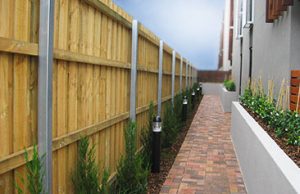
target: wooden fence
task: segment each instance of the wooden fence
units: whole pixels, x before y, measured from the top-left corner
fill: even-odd
[[[223,82],[227,79],[230,79],[231,75],[231,71],[225,71],[211,70],[213,71],[207,70],[200,70],[202,71],[198,71],[198,82]]]
[[[124,150],[123,130],[128,121],[129,116],[131,53],[131,30],[132,18],[113,3],[107,0],[55,0],[53,80],[52,134],[53,138],[52,183],[53,193],[74,193],[70,177],[76,164],[77,142],[82,136],[88,135],[96,147],[96,160],[101,168],[109,168],[111,172],[115,172],[117,163]],[[37,142],[38,75],[39,7],[39,0],[0,0],[0,164],[0,193],[8,194],[16,193],[15,182],[20,184],[19,177],[25,175],[24,166],[24,147],[32,154],[32,145]],[[138,136],[147,123],[148,106],[151,100],[157,106],[159,42],[159,38],[146,29],[143,25],[139,25],[138,49],[137,86],[136,92]],[[172,55],[172,49],[164,44],[163,63],[162,106],[171,99]],[[190,65],[186,75],[187,62],[184,58],[182,68],[182,87],[186,88],[196,81],[196,69]],[[180,92],[180,65],[182,57],[176,53],[176,60],[175,93]],[[188,86],[184,82],[187,76]]]

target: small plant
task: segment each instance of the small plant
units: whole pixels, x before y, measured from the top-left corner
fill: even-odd
[[[174,99],[174,113],[175,113],[178,124],[178,126],[180,129],[183,125],[182,120],[181,116],[182,118],[182,112],[183,102],[183,98],[182,94],[177,94]]]
[[[235,91],[236,87],[234,81],[232,80],[225,80],[224,83],[225,88],[229,91]]]
[[[170,103],[168,103],[164,112],[164,118],[162,130],[162,147],[166,148],[171,146],[176,138],[179,130],[179,125],[177,117],[175,113],[175,111],[173,111],[171,106]]]
[[[143,160],[143,166],[144,168],[148,168],[150,167],[152,162],[151,163],[152,157],[151,159],[152,151],[152,124],[154,116],[155,116],[154,111],[154,107],[153,102],[150,102],[149,108],[148,119],[147,128],[142,130],[141,141],[143,148],[143,149],[141,152],[141,153]]]
[[[80,194],[99,194],[100,192],[99,177],[99,171],[95,161],[95,147],[94,145],[90,147],[89,141],[88,137],[83,137],[85,138],[80,139],[78,146],[78,154],[77,167],[72,177],[72,181],[74,186],[74,189],[75,193]]]
[[[33,153],[32,160],[29,160],[29,158],[27,150],[25,148],[25,153],[24,155],[26,163],[25,165],[26,169],[26,175],[27,181],[25,186],[29,192],[30,194],[34,194],[47,193],[44,191],[43,184],[44,172],[42,169],[43,161],[44,157],[43,155],[40,159],[39,157],[37,147],[35,144],[33,147]],[[23,194],[24,192],[18,184],[16,184],[16,188],[18,192],[18,194]],[[23,177],[20,177],[21,182],[25,185],[25,181]]]
[[[116,177],[115,186],[116,191],[113,193],[124,194],[143,194],[147,192],[147,180],[149,172],[148,169],[143,168],[143,159],[140,153],[136,153],[136,125],[134,122],[130,122],[127,127],[125,131],[125,145],[126,155],[121,158],[118,165],[117,169],[117,173]]]
[[[189,116],[192,112],[192,106],[191,99],[192,89],[189,89],[189,88],[185,90],[184,94],[187,98],[188,101],[187,110]]]
[[[192,89],[195,91],[197,91],[197,89],[199,85],[198,83],[194,83]]]
[[[109,171],[106,169],[105,168],[101,182],[100,194],[109,194],[110,192],[110,187],[108,183],[109,179]]]

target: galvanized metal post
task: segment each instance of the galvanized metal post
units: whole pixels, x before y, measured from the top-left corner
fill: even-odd
[[[188,69],[189,63],[190,62],[186,61],[186,89],[188,89]]]
[[[193,67],[191,63],[190,72],[190,87],[194,86],[193,85],[193,78],[192,80],[193,77],[193,73],[192,75]]]
[[[159,64],[158,81],[158,107],[157,112],[158,110],[157,115],[160,116],[161,114],[162,98],[162,77],[163,61],[163,46],[164,44],[162,40],[160,41],[159,54]]]
[[[194,83],[197,83],[197,69],[195,67],[194,72]]]
[[[39,54],[38,77],[38,149],[39,157],[43,159],[42,164],[43,164],[42,169],[44,173],[43,181],[44,191],[45,193],[52,194],[52,82],[53,60],[53,40],[54,18],[54,0],[44,0],[40,1],[39,42]]]
[[[192,88],[193,82],[193,68],[191,64],[190,71],[190,85]]]
[[[193,86],[194,80],[194,70],[192,66],[191,76],[192,84]]]
[[[132,47],[131,66],[131,78],[130,97],[130,119],[133,121],[137,120],[136,119],[136,88],[137,70],[137,56],[138,38],[138,22],[137,20],[133,20],[132,25]]]
[[[175,70],[176,66],[175,68],[176,62],[176,54],[175,50],[173,50],[172,55],[172,86],[171,90],[172,100],[172,105],[174,108],[174,104],[175,88]]]
[[[194,80],[195,78],[195,83],[197,83],[197,69],[195,67],[194,73],[194,78],[195,76]]]
[[[188,83],[189,81],[188,85],[190,89],[191,86],[191,72],[190,74],[191,70],[191,63],[189,63],[188,74],[189,76]]]
[[[193,69],[192,73],[193,79],[193,83],[195,83],[195,69]]]
[[[189,83],[189,87],[191,87],[191,65],[193,64],[190,64],[189,69],[189,81],[188,79]]]
[[[190,70],[191,80],[191,88],[193,84],[193,67],[192,65]]]
[[[182,67],[183,61],[183,57],[181,57],[180,62],[180,93],[182,93]]]
[[[191,67],[191,63],[189,63],[188,74],[189,75],[188,80],[188,86],[191,87],[191,86],[190,83],[191,85],[190,79],[190,75]]]
[[[198,74],[198,70],[196,70],[196,82],[199,86]]]

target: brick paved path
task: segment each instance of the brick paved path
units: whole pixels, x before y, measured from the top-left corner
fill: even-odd
[[[233,147],[230,135],[230,124],[231,114],[222,112],[221,104],[219,97],[215,96],[204,96],[186,137],[166,180],[161,190],[161,194],[171,194],[175,193],[190,194],[225,194],[229,193],[234,194],[239,194],[246,193],[242,178]]]

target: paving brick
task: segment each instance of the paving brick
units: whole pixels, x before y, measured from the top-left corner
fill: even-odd
[[[230,134],[231,113],[223,113],[221,106],[220,100],[218,96],[204,96],[180,150],[166,180],[161,190],[161,194],[167,194],[178,193],[187,194],[191,193],[212,194],[245,194],[246,192],[243,180],[233,147]]]

